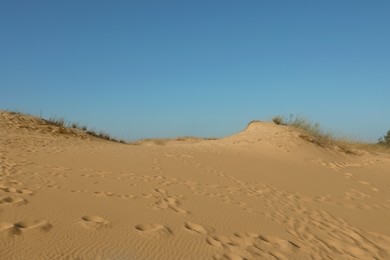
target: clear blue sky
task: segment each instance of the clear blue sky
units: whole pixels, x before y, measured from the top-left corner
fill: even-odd
[[[122,138],[167,137],[190,135],[205,136],[224,136],[242,130],[251,119],[269,120],[276,114],[287,115],[291,113],[304,116],[340,134],[365,140],[375,140],[390,129],[390,1],[230,1],[226,0],[188,1],[33,1],[0,1],[0,109],[18,110],[47,117],[56,115],[101,129]]]

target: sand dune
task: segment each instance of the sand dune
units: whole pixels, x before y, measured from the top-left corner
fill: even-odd
[[[292,128],[265,122],[253,122],[241,133],[217,140],[168,142],[164,145],[129,145],[105,141],[89,136],[82,131],[52,126],[37,118],[0,111],[0,259],[390,259],[390,156],[359,151],[349,154],[334,148],[324,148],[300,138],[300,133]]]

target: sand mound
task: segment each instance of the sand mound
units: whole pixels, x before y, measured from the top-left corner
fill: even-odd
[[[287,126],[277,125],[271,122],[254,121],[254,122],[249,123],[247,127],[243,131],[239,133],[225,138],[226,142],[239,143],[251,143],[266,142],[270,143],[277,142],[277,143],[284,142],[299,141],[299,131]]]
[[[54,135],[64,135],[76,137],[86,139],[90,137],[84,132],[80,130],[61,126],[55,125],[46,120],[33,116],[14,112],[0,111],[0,126],[5,130],[16,132],[19,130],[25,130],[23,133],[29,134],[36,133]]]
[[[334,151],[346,154],[361,155],[365,154],[365,152],[345,142],[341,142],[331,138],[316,136],[302,129],[296,128],[292,126],[282,125],[278,125],[272,122],[252,121],[243,131],[237,134],[224,138],[222,142],[223,144],[256,145],[263,148],[267,151],[277,148],[282,151],[289,152],[299,151],[301,154],[307,152],[309,153],[322,151],[323,152],[330,152]]]
[[[389,177],[390,157],[383,155],[351,155],[332,149],[325,149],[301,138],[296,130],[271,123],[253,122],[242,132],[220,140],[178,141],[163,145],[123,145],[113,142],[102,142],[94,138],[83,140],[85,134],[51,125],[34,117],[0,111],[0,259],[390,259],[390,198]]]

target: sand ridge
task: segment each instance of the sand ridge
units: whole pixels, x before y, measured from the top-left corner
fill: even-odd
[[[83,138],[82,134],[60,134],[47,128],[38,119],[0,112],[0,224],[1,256],[5,259],[386,259],[390,257],[390,230],[388,222],[390,216],[389,155],[362,153],[355,155],[349,155],[336,150],[324,149],[302,139],[290,128],[263,122],[252,123],[242,132],[224,139],[193,142],[174,142],[163,145],[126,145],[90,138]]]

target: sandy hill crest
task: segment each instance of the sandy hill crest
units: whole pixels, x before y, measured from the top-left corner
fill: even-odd
[[[198,141],[188,138],[165,145],[121,145],[92,138],[88,140],[77,138],[89,134],[75,129],[54,125],[36,117],[0,111],[0,259],[245,259],[390,259],[390,228],[388,221],[390,214],[389,157],[371,154],[355,156],[322,147],[301,137],[297,128],[264,122],[253,122],[242,132],[223,139]]]
[[[334,151],[346,154],[360,155],[364,152],[350,144],[345,142],[338,141],[335,139],[320,136],[316,136],[302,129],[293,126],[285,125],[278,125],[272,122],[258,121],[251,121],[244,130],[236,134],[227,137],[222,140],[226,144],[258,145],[265,148],[270,147],[276,147],[288,152],[296,150],[304,150],[308,152],[315,150],[319,150],[323,152],[328,151]]]
[[[89,137],[86,132],[79,129],[55,125],[47,120],[35,116],[18,113],[16,112],[0,111],[0,127],[7,131],[17,132],[22,131],[22,132],[26,131],[30,133],[36,133],[52,135],[56,136],[60,135],[78,137],[76,138],[88,139]]]
[[[227,139],[232,138],[230,139],[242,140],[253,141],[258,140],[259,142],[263,138],[270,140],[284,138],[282,139],[287,139],[292,138],[300,136],[299,135],[298,131],[290,127],[282,125],[277,125],[273,122],[257,121],[251,121],[244,130],[238,133],[227,138]]]
[[[300,129],[291,126],[283,125],[278,125],[272,122],[258,121],[251,121],[244,130],[238,133],[221,139],[209,138],[189,138],[163,139],[147,139],[134,143],[145,145],[155,144],[162,145],[180,142],[181,143],[214,142],[222,144],[229,144],[260,145],[264,147],[276,147],[288,152],[295,150],[300,150],[305,149],[309,151],[314,148],[324,148],[345,153],[358,154],[362,152],[353,147],[345,145],[341,145],[335,142],[327,142],[319,141],[318,138]],[[15,133],[43,134],[53,136],[60,136],[68,138],[70,137],[89,140],[99,136],[97,133],[83,130],[79,128],[74,128],[55,124],[49,120],[44,119],[34,116],[16,112],[0,111],[0,127],[6,130]]]

